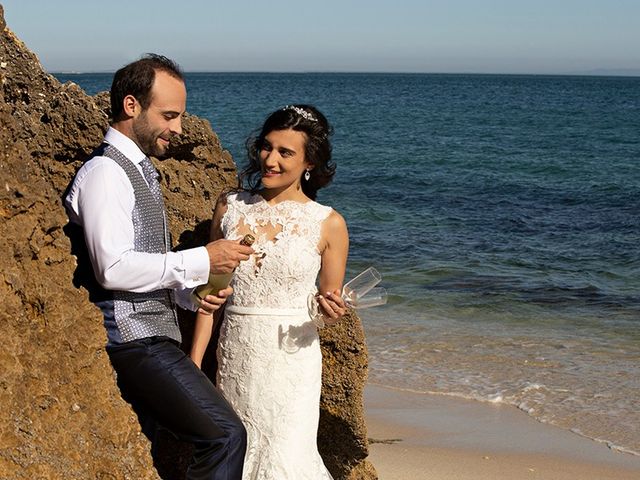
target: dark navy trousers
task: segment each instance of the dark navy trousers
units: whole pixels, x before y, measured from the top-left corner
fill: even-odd
[[[132,405],[146,434],[157,426],[164,427],[181,440],[193,444],[196,449],[187,473],[187,480],[241,480],[246,444],[246,432],[239,418],[219,391],[173,340],[163,337],[153,337],[117,345],[107,346],[107,352],[117,375],[117,381],[124,399]]]

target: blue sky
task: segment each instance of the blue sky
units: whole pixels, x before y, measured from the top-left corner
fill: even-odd
[[[99,2],[87,0],[1,0],[8,25],[39,57],[45,68],[51,71],[112,71],[147,52],[158,52],[173,58],[187,71],[260,71],[283,72],[318,71],[383,72],[558,73],[640,73],[640,0],[391,0],[324,0],[306,1],[184,0],[180,1],[112,0]]]

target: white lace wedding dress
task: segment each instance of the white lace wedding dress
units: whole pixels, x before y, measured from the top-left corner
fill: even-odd
[[[222,220],[222,230],[226,239],[239,239],[246,233],[253,233],[257,240],[253,246],[257,254],[237,268],[232,281],[234,292],[227,302],[218,348],[218,385],[247,428],[248,443],[242,480],[322,480],[331,478],[317,450],[317,438],[322,363],[317,328],[310,318],[307,305],[308,296],[316,291],[315,281],[320,268],[321,258],[317,248],[322,224],[332,209],[314,202],[302,203],[288,200],[271,207],[261,196],[242,192],[229,195],[227,211]]]

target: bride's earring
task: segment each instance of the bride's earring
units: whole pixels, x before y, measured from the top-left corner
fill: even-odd
[[[306,170],[304,175],[304,179],[307,181],[309,181],[311,177],[310,170]]]

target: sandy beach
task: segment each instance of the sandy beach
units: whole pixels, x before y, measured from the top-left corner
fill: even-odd
[[[611,450],[606,445],[558,428],[538,422],[516,408],[505,405],[484,403],[444,396],[407,392],[369,384],[365,391],[365,405],[369,438],[371,443],[369,460],[374,464],[381,480],[423,479],[428,480],[513,480],[524,479],[547,480],[636,480],[640,478],[640,457]]]

